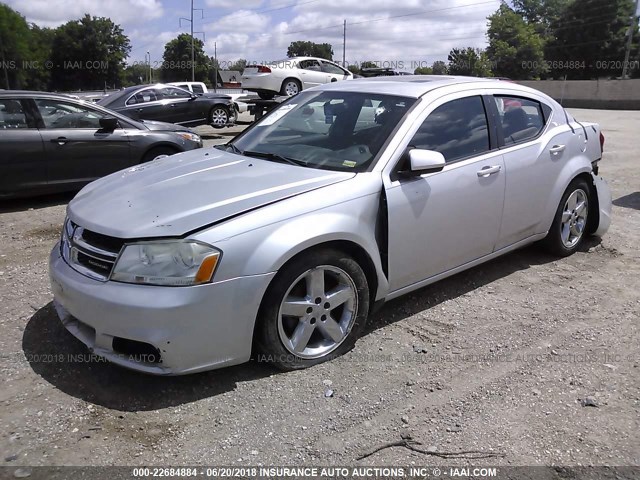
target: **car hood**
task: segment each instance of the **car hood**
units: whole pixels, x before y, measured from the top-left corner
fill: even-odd
[[[145,126],[150,130],[155,131],[179,131],[177,132],[186,131],[190,131],[189,129],[183,126],[170,123],[166,122],[146,120],[140,120],[139,123],[141,123]]]
[[[231,100],[232,98],[231,96],[224,94],[212,92],[206,92],[208,93],[199,94],[199,96],[206,98],[223,99],[227,100]]]
[[[137,238],[179,236],[265,205],[354,177],[354,173],[328,171],[289,165],[237,155],[213,149],[205,149],[175,155],[120,171],[89,184],[68,205],[68,214],[72,221],[92,231],[120,238]]]

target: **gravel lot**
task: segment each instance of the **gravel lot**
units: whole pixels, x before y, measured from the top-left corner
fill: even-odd
[[[85,347],[62,328],[52,307],[47,272],[47,257],[58,237],[69,195],[0,203],[0,320],[1,336],[0,445],[2,465],[310,465],[640,465],[640,262],[640,175],[638,164],[640,112],[571,110],[578,119],[601,123],[607,141],[600,172],[608,179],[615,200],[613,225],[601,243],[593,240],[573,257],[557,260],[534,247],[518,251],[387,304],[371,321],[366,334],[346,357],[302,372],[282,373],[256,361],[233,368],[178,378],[157,378],[130,372],[91,358]],[[398,447],[385,449],[361,461],[356,458],[380,445],[409,436],[433,452],[479,450],[499,456],[477,460],[443,459]],[[224,142],[230,137],[206,127],[199,129],[209,144]],[[583,406],[587,397],[598,406]]]

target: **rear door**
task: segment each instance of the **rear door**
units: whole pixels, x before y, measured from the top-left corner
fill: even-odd
[[[47,183],[46,160],[44,153],[43,142],[35,120],[29,107],[29,100],[14,98],[0,98],[0,197],[12,194],[22,190],[45,188]]]
[[[541,232],[546,228],[540,226],[544,218],[545,207],[564,164],[568,159],[565,149],[571,140],[572,135],[568,127],[564,131],[556,128],[547,133],[545,129],[550,120],[551,107],[535,99],[521,96],[503,95],[489,96],[496,110],[499,139],[505,163],[506,180],[504,214],[497,248],[503,248]]]
[[[51,186],[74,188],[126,167],[131,163],[129,140],[126,130],[120,127],[112,132],[102,130],[99,123],[101,117],[107,116],[100,111],[83,104],[71,101],[46,98],[36,98],[35,103],[41,118],[40,129],[48,165],[48,181]]]

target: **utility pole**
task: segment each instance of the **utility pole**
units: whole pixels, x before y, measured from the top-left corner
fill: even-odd
[[[149,51],[146,52],[146,53],[148,57],[148,62],[149,67],[148,76],[148,84],[151,84],[152,79],[151,74],[152,70],[151,63],[151,56]]]
[[[637,14],[639,2],[638,0],[635,0],[635,3],[631,18],[631,21],[629,29],[627,42],[624,62],[623,64],[622,79],[625,79],[627,75],[630,53],[632,42],[633,33],[637,24]]]
[[[182,26],[181,22],[185,21],[190,23],[191,49],[191,81],[195,81],[195,52],[194,37],[194,33],[202,33],[204,36],[204,32],[194,32],[194,11],[201,11],[201,18],[204,18],[203,9],[194,9],[194,0],[191,0],[190,18],[186,18],[182,17],[179,20],[179,25]]]
[[[217,92],[217,84],[218,72],[217,51],[217,42],[214,42],[214,71],[215,69],[214,76],[214,92]]]
[[[346,19],[344,19],[343,28],[343,52],[342,65],[345,69],[346,67],[346,23],[347,25]]]

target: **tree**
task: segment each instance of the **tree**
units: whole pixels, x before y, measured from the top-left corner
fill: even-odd
[[[351,64],[347,66],[347,68],[348,70],[355,75],[359,75],[361,71],[358,65],[356,64]]]
[[[526,23],[534,26],[539,34],[548,35],[550,27],[553,23],[557,22],[563,12],[571,2],[571,0],[512,0],[513,10],[523,18]]]
[[[445,62],[441,61],[435,61],[432,66],[432,69],[433,75],[446,75],[448,72]]]
[[[6,5],[0,3],[0,66],[1,70],[0,85],[7,89],[14,88],[21,88],[26,75],[23,66],[23,62],[29,61],[29,29],[26,20],[17,12]]]
[[[361,63],[360,64],[360,71],[364,70],[362,69],[373,68],[378,68],[378,66],[375,62],[371,61],[365,61]]]
[[[332,60],[333,56],[333,52],[332,45],[327,43],[319,44],[308,41],[293,41],[287,49],[287,56],[290,58],[298,56],[306,56],[317,57],[329,60]]]
[[[493,63],[493,72],[496,76],[514,79],[527,79],[538,78],[546,71],[544,59],[544,42],[533,26],[526,23],[521,15],[513,11],[510,7],[503,3],[495,13],[488,18],[489,24],[487,35],[489,39],[489,45],[486,53]]]
[[[429,75],[433,74],[433,71],[432,67],[419,67],[415,69],[414,74],[417,75]]]
[[[448,56],[449,65],[448,66],[448,72],[452,75],[459,75],[479,77],[487,77],[491,76],[491,67],[485,51],[481,49],[475,49],[470,46],[465,49],[460,49],[456,48],[452,49]]]
[[[191,51],[192,39],[191,35],[185,33],[178,35],[178,37],[168,42],[165,46],[163,57],[163,66],[161,74],[163,80],[168,82],[177,81],[190,81],[192,77]],[[194,60],[195,66],[194,77],[195,81],[205,82],[209,77],[210,63],[209,58],[204,52],[204,44],[202,40],[194,38]]]
[[[132,65],[129,65],[125,68],[123,76],[123,86],[128,86],[144,84],[148,83],[149,73],[149,66],[141,63],[137,63]]]
[[[115,24],[108,18],[91,16],[87,14],[82,19],[71,21],[57,28],[53,36],[51,52],[51,60],[53,67],[51,74],[51,87],[56,90],[101,89],[106,86],[111,87],[120,86],[125,66],[125,61],[131,49],[129,40],[120,26]]]
[[[238,59],[237,61],[233,63],[229,66],[228,70],[234,71],[238,71],[242,73],[245,68],[246,68],[247,64],[247,60],[245,59]]]
[[[597,0],[582,0],[578,9],[577,4],[566,8],[560,17],[551,27],[553,38],[549,43],[545,51],[547,59],[553,64],[558,64],[558,69],[554,72],[557,77],[566,75],[572,79],[586,79],[602,77],[615,77],[621,75],[631,17],[634,5],[633,0],[609,0],[605,2]],[[636,21],[633,27],[633,43],[630,59],[636,58],[639,44],[638,26]]]
[[[42,28],[33,23],[29,25],[30,30],[28,40],[30,56],[29,62],[25,67],[28,71],[24,80],[24,88],[31,90],[48,90],[51,77],[51,73],[50,69],[46,68],[46,61],[51,58],[51,48],[55,34],[55,30],[50,28]]]

